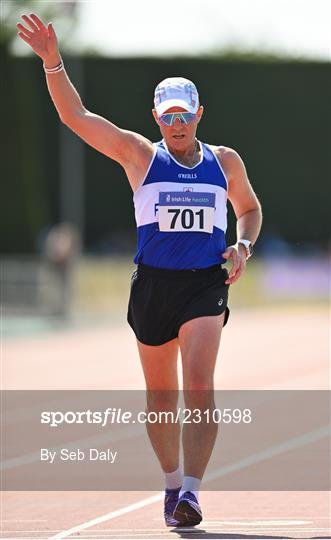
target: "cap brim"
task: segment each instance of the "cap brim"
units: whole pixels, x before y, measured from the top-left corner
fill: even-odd
[[[157,112],[158,115],[162,114],[172,107],[181,107],[185,109],[187,111],[191,113],[196,113],[198,109],[199,105],[195,107],[190,106],[186,101],[178,99],[173,99],[169,100],[166,100],[162,102],[156,107],[155,108]]]

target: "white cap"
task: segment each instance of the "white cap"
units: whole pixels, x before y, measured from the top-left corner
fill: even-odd
[[[175,106],[179,106],[192,113],[196,113],[199,107],[199,96],[196,87],[192,81],[181,77],[172,77],[165,79],[159,83],[155,90],[154,99],[154,105],[158,115],[163,114],[168,109]]]

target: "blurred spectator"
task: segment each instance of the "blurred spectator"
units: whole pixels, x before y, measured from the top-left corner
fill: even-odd
[[[80,235],[75,226],[69,223],[60,223],[51,228],[45,239],[44,253],[49,266],[56,282],[55,295],[52,302],[53,306],[52,311],[53,315],[66,318],[70,315],[73,293],[73,280],[74,266],[81,249],[81,244]]]

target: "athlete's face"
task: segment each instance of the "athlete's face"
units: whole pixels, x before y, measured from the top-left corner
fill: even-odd
[[[203,114],[203,106],[200,106],[192,122],[186,123],[182,123],[180,119],[176,118],[174,122],[171,126],[164,125],[160,120],[155,109],[153,109],[153,115],[160,129],[162,135],[168,147],[177,150],[184,150],[194,144],[198,124]],[[187,112],[184,108],[178,107],[171,107],[163,114],[175,112]]]

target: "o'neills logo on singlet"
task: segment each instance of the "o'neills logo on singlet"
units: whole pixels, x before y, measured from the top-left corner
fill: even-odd
[[[191,179],[189,180],[195,179],[197,178],[197,174],[193,173],[179,173],[178,176],[178,178],[183,179]]]

